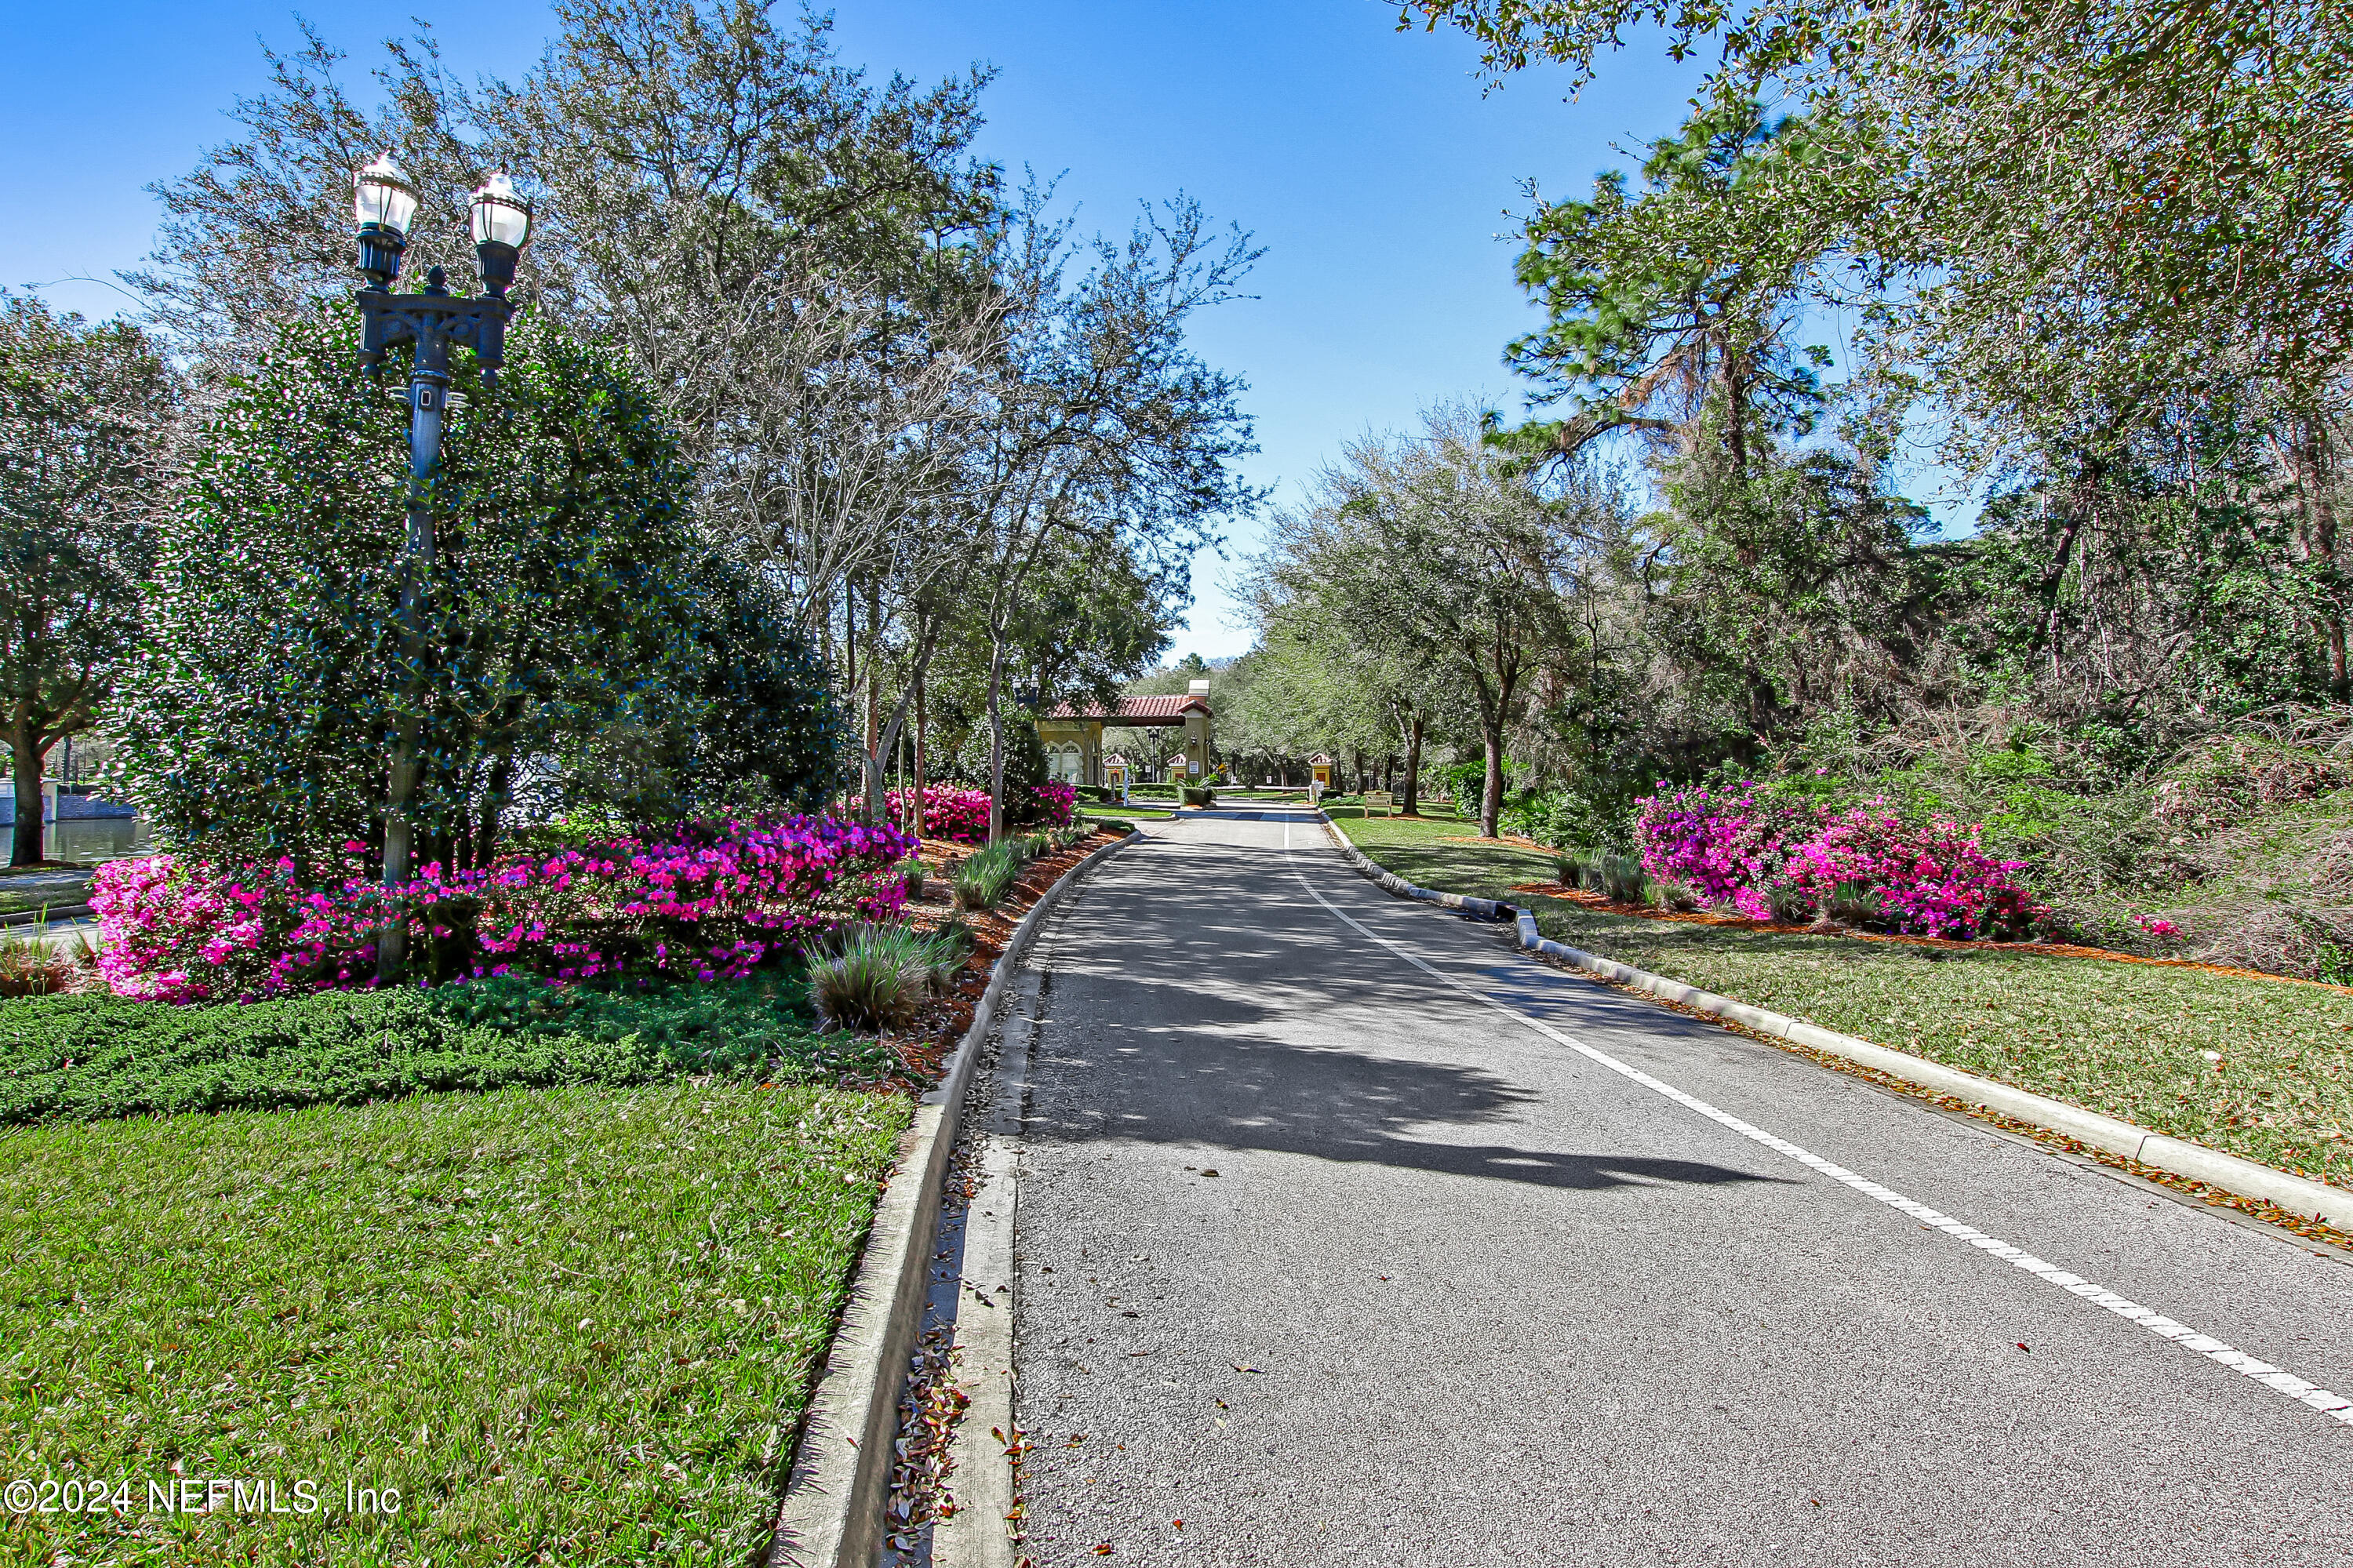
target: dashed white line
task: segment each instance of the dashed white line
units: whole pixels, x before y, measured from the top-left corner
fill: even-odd
[[[2189,1351],[2230,1368],[2352,1428],[2353,1401],[2246,1353],[1876,1182],[1757,1127],[1617,1058],[1559,1032],[1546,1022],[1467,985],[1353,918],[1320,893],[1302,872],[1293,872],[1311,896],[1344,923],[1472,1001],[1516,1020],[1559,1044],[1767,1148],[1934,1228],[2135,1323]],[[1284,854],[1292,854],[1286,821]]]

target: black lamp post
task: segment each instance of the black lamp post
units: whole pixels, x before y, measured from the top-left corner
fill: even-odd
[[[391,293],[417,204],[415,186],[386,154],[355,174],[354,191],[358,269],[370,281],[357,295],[364,323],[361,362],[374,374],[389,349],[406,343],[416,345],[406,400],[410,409],[411,471],[406,532],[400,554],[399,629],[404,660],[412,671],[421,666],[425,599],[435,548],[428,495],[440,449],[445,415],[451,408],[450,347],[470,348],[483,370],[484,387],[494,386],[512,304],[505,298],[530,233],[532,212],[503,172],[491,175],[471,198],[471,227],[485,294],[470,300],[450,296],[440,267],[429,268],[421,292]],[[420,724],[414,705],[397,722],[388,786],[381,880],[386,888],[403,887],[411,877],[414,841],[410,813],[417,784]],[[378,935],[378,977],[394,978],[405,963],[405,926],[394,920]]]

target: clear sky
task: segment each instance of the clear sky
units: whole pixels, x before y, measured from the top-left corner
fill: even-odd
[[[1560,76],[1530,70],[1491,92],[1475,74],[1475,50],[1457,33],[1397,32],[1395,6],[1373,0],[842,0],[833,10],[843,57],[884,78],[895,69],[926,81],[979,62],[997,69],[979,151],[1008,166],[1059,176],[1085,228],[1124,230],[1138,202],[1185,191],[1268,248],[1247,300],[1204,317],[1195,339],[1207,359],[1246,376],[1261,451],[1249,471],[1283,497],[1352,434],[1409,425],[1423,403],[1461,395],[1518,408],[1502,346],[1534,320],[1510,277],[1522,181],[1579,196],[1620,146],[1673,128],[1696,75],[1646,47],[1619,57],[1574,104]],[[46,284],[53,303],[109,315],[128,302],[106,286],[56,280],[110,277],[150,250],[157,208],[145,185],[192,169],[202,148],[231,133],[222,111],[264,84],[259,38],[290,48],[297,39],[293,6],[258,0],[120,0],[115,4],[16,5],[0,73],[0,282]],[[364,72],[378,41],[417,14],[432,22],[457,72],[521,75],[553,26],[543,5],[481,0],[455,7],[311,0],[300,9]],[[1248,646],[1219,587],[1229,567],[1206,556],[1196,569],[1197,605],[1176,650],[1220,657]]]

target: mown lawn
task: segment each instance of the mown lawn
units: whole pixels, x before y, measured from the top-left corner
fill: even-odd
[[[1128,805],[1087,803],[1081,810],[1081,814],[1090,819],[1098,819],[1122,824],[1142,820],[1155,821],[1166,820],[1176,809],[1176,801],[1155,802],[1139,800]]]
[[[123,1513],[0,1513],[0,1558],[14,1562],[257,1563],[744,1563],[765,1541],[791,1437],[909,1105],[903,1097],[720,1080],[619,1088],[598,1084],[411,1096],[375,1103],[65,1122],[0,1130],[0,1481],[103,1483]],[[210,1512],[150,1511],[150,1483],[274,1482],[277,1514],[222,1489]],[[400,1493],[398,1512],[348,1513],[346,1485]]]
[[[2312,985],[2229,977],[2180,968],[2023,954],[1993,946],[1959,951],[1848,938],[1769,933],[1601,914],[1571,902],[1511,893],[1512,885],[1552,877],[1550,853],[1461,841],[1476,825],[1438,815],[1420,821],[1363,817],[1345,809],[1332,813],[1359,847],[1388,869],[1421,885],[1498,898],[1532,907],[1546,936],[1657,973],[2281,1168],[2353,1188],[2353,994]]]

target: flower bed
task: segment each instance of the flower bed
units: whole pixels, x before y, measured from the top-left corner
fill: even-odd
[[[1681,880],[1703,900],[1759,920],[1830,909],[1835,896],[1851,890],[1876,900],[1875,921],[1900,932],[1938,937],[2021,936],[2046,913],[2011,880],[2024,863],[1998,861],[1982,850],[1979,827],[1943,817],[1909,821],[1880,799],[1845,809],[1773,798],[1755,786],[1669,789],[1662,784],[1659,793],[1638,802],[1637,836],[1644,869],[1655,877]]]
[[[923,790],[921,837],[970,845],[987,842],[991,797],[987,790],[953,786],[927,787]],[[1035,787],[1033,809],[1026,815],[1014,818],[1010,825],[1067,826],[1072,820],[1077,790],[1070,784],[1052,783]],[[893,820],[902,819],[908,811],[913,791],[892,790],[887,794],[887,810]]]
[[[100,975],[118,995],[180,1002],[238,1000],[373,983],[375,934],[393,918],[404,921],[421,968],[451,979],[526,969],[559,980],[659,972],[706,980],[744,975],[767,957],[846,920],[891,918],[904,902],[904,882],[893,870],[915,843],[893,827],[797,816],[746,823],[679,823],[647,838],[610,839],[542,855],[512,855],[482,871],[450,874],[431,864],[396,896],[347,863],[322,886],[307,885],[290,859],[269,866],[223,867],[165,854],[111,863],[100,871],[90,898],[101,927]]]

